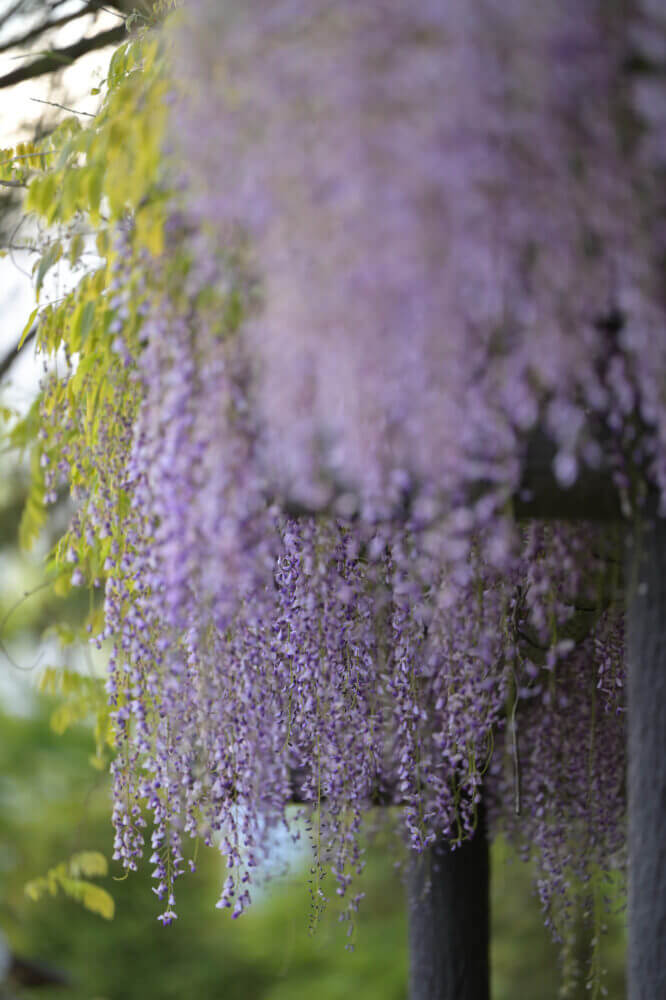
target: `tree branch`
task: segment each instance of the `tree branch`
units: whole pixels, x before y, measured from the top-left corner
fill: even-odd
[[[22,36],[10,40],[0,45],[0,54],[17,47],[27,45],[32,41],[40,37],[48,30],[62,26],[85,15],[95,13],[103,9],[103,0],[88,0],[85,6],[78,11],[62,16],[51,21],[45,21],[31,29]],[[12,13],[17,12],[15,8]]]
[[[17,0],[17,2],[4,14],[0,17],[0,29],[16,14],[20,12],[20,8],[23,6],[24,0]]]
[[[0,90],[21,82],[54,72],[65,64],[71,64],[85,54],[107,46],[119,44],[126,36],[126,29],[124,25],[103,31],[89,38],[84,38],[69,46],[43,54],[29,64],[0,77]]]
[[[0,361],[0,379],[2,379],[20,355],[18,345],[10,349]],[[37,324],[34,324],[23,340],[22,348],[35,338],[37,330]]]

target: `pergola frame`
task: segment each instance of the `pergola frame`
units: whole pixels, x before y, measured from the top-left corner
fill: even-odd
[[[621,498],[607,471],[585,470],[571,490],[561,489],[552,472],[553,449],[543,434],[535,434],[528,446],[522,485],[513,505],[517,516],[526,519],[626,522],[625,585],[628,764],[628,937],[627,1000],[655,1000],[666,995],[666,520],[656,516],[656,504],[649,498],[640,517],[630,526],[626,517],[626,499]],[[410,1000],[490,1000],[489,934],[489,854],[484,821],[474,839],[453,852],[440,844],[412,864],[408,881],[410,980]]]

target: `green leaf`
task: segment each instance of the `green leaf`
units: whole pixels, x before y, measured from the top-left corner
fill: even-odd
[[[18,346],[18,351],[22,347],[24,342],[32,327],[39,310],[39,306],[36,306],[31,313],[22,331]]]
[[[26,197],[25,205],[27,210],[33,210],[42,215],[46,215],[48,209],[52,204],[55,198],[56,182],[54,174],[49,173],[44,176],[37,175],[31,182]]]
[[[18,531],[20,548],[24,551],[28,551],[32,548],[47,520],[46,509],[42,499],[41,490],[36,490],[28,498],[22,513]]]
[[[70,575],[64,573],[58,577],[54,583],[54,592],[57,597],[65,597],[71,592],[71,582]]]
[[[98,851],[85,851],[76,854],[71,857],[69,863],[69,869],[72,876],[76,878],[83,876],[88,878],[108,875],[108,865],[106,857]]]
[[[86,400],[86,423],[88,442],[92,446],[95,425],[95,421],[98,411],[99,403],[103,393],[109,388],[105,376],[106,372],[110,366],[110,361],[107,361],[100,370],[94,392],[88,393]]]
[[[99,220],[99,210],[103,189],[105,169],[103,164],[99,164],[89,171],[87,180],[88,212],[95,223]]]
[[[70,245],[68,257],[70,264],[73,265],[78,261],[84,248],[84,238],[82,233],[76,233],[72,239]]]
[[[114,900],[108,892],[99,886],[79,877],[80,873],[93,877],[107,874],[107,862],[103,855],[92,851],[75,854],[67,864],[61,863],[50,869],[45,876],[32,880],[25,885],[24,892],[32,901],[38,901],[46,892],[55,895],[59,889],[89,910],[109,920],[113,918],[115,910]]]
[[[86,909],[98,914],[105,919],[109,920],[113,919],[115,912],[115,904],[112,896],[104,889],[91,883],[85,882],[81,901]]]
[[[127,58],[127,44],[119,46],[114,53],[109,63],[108,76],[109,86],[114,87],[118,82],[125,70]]]
[[[104,258],[109,254],[110,238],[108,229],[102,229],[97,233],[96,240],[96,247],[98,255],[102,258]]]
[[[50,268],[53,267],[62,255],[62,245],[58,240],[49,246],[46,252],[41,258],[37,272],[36,285],[36,293],[38,297],[45,277]]]
[[[12,448],[22,449],[35,440],[39,429],[41,425],[41,409],[42,399],[39,395],[31,405],[26,415],[13,427],[9,437],[9,443]]]
[[[42,878],[38,878],[30,881],[24,885],[24,890],[25,894],[31,901],[36,902],[40,899],[47,886],[46,880]]]
[[[73,150],[73,144],[71,139],[67,142],[65,142],[60,150],[60,154],[55,164],[54,163],[55,170],[61,170],[67,161]]]
[[[72,351],[80,351],[83,347],[93,325],[95,317],[95,304],[91,299],[84,304],[79,304],[76,309],[73,316],[72,321],[70,343],[70,347]]]
[[[74,725],[81,722],[85,721],[91,712],[91,707],[85,704],[80,698],[75,701],[70,700],[59,705],[52,713],[50,719],[51,728],[57,735],[62,735]]]

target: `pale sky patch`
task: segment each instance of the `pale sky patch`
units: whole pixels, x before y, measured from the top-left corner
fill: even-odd
[[[102,98],[89,92],[105,77],[113,46],[87,54],[57,75],[57,82],[49,75],[26,81],[0,92],[0,148],[14,146],[17,142],[32,138],[38,120],[58,121],[66,116],[66,112],[37,103],[32,98],[56,101],[79,111],[95,113]],[[0,358],[16,342],[35,304],[32,280],[29,276],[35,257],[17,250],[11,257],[0,259]],[[101,11],[94,15],[83,17],[46,33],[28,49],[0,54],[0,75],[10,72],[17,64],[16,56],[30,59],[25,54],[38,52],[47,47],[60,48],[120,24],[120,17]],[[41,365],[30,349],[14,366],[0,393],[0,402],[23,410],[28,406],[36,391]],[[68,281],[64,262],[46,284],[42,297],[43,303],[56,292],[55,283]],[[16,36],[21,28],[17,19],[13,19],[0,32],[0,42]],[[83,6],[76,0],[58,9],[58,17]],[[0,18],[14,4],[15,0],[0,0]],[[27,29],[33,22],[29,19],[23,19]]]

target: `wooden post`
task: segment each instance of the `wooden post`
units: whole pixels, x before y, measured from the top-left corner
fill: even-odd
[[[489,850],[484,816],[482,811],[474,838],[452,851],[448,842],[442,842],[411,861],[408,879],[408,899],[410,974],[410,1000],[490,1000],[489,951]]]
[[[629,537],[626,574],[627,580],[628,758],[628,823],[629,885],[628,1000],[655,1000],[666,996],[666,521],[656,519],[641,525],[640,535]]]

